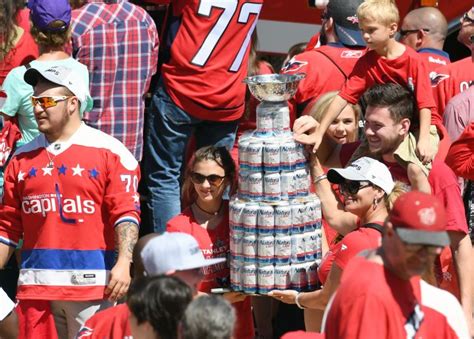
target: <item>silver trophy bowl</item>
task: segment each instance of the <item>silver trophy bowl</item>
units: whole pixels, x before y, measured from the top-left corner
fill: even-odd
[[[260,101],[277,102],[286,101],[293,97],[297,89],[299,83],[305,76],[305,74],[296,74],[292,75],[280,74],[267,74],[265,75],[259,75],[247,77],[243,82],[247,84],[252,95]]]

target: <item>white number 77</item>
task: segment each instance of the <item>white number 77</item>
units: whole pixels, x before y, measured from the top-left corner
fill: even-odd
[[[224,9],[223,13],[220,16],[215,25],[211,30],[191,62],[196,65],[201,66],[205,65],[228,26],[234,15],[238,6],[238,0],[223,1],[221,0],[202,0],[198,10],[198,14],[209,17],[213,8],[219,8]],[[252,3],[245,3],[241,8],[238,19],[238,23],[244,24],[248,22],[251,14],[255,14],[257,16],[250,28],[245,39],[230,68],[230,71],[235,72],[240,68],[257,22],[258,16],[261,10],[262,4]]]

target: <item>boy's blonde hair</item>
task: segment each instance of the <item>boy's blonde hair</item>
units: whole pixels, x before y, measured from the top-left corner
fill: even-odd
[[[357,16],[359,20],[359,23],[368,20],[373,20],[380,24],[389,25],[393,23],[398,24],[400,20],[400,16],[395,0],[366,0],[357,8]]]

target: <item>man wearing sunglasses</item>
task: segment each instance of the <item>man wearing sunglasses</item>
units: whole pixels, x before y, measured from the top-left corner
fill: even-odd
[[[449,242],[446,226],[447,219],[444,207],[435,197],[420,192],[412,191],[398,198],[385,224],[381,247],[354,258],[347,266],[342,277],[342,282],[331,304],[326,312],[327,317],[323,327],[326,338],[425,338],[469,338],[468,329],[461,306],[454,296],[447,292],[432,286],[420,279],[420,275],[428,269],[429,265]]]
[[[470,37],[474,35],[474,7],[461,17],[461,27],[458,36],[458,41],[471,50],[471,56],[465,58],[443,67],[439,68],[433,76],[431,76],[434,96],[436,102],[438,106],[438,111],[442,116],[445,111],[446,106],[450,99],[456,95],[467,90],[474,82],[474,67],[473,56],[474,46],[471,42]]]
[[[60,66],[53,66],[46,69],[31,68],[24,74],[25,81],[35,88],[31,99],[40,135],[15,153],[6,171],[4,200],[0,210],[0,268],[4,265],[22,237],[23,238],[22,259],[18,285],[19,313],[25,317],[20,319],[29,333],[22,333],[22,337],[32,337],[41,325],[28,317],[44,308],[46,316],[54,319],[55,330],[60,338],[73,337],[85,320],[97,311],[110,306],[127,292],[130,281],[130,266],[132,251],[138,237],[139,211],[139,197],[136,191],[139,178],[139,166],[132,154],[117,140],[82,123],[80,109],[91,104],[88,86],[73,69]]]
[[[403,20],[399,34],[399,40],[406,45],[411,47],[417,51],[423,58],[427,62],[430,72],[440,67],[450,63],[450,55],[443,50],[444,43],[447,36],[448,28],[447,21],[441,11],[434,7],[422,7],[413,10],[408,13]]]
[[[371,156],[382,161],[389,169],[394,179],[408,184],[407,169],[396,160],[394,152],[402,141],[408,131],[413,120],[414,100],[412,93],[400,85],[394,84],[375,85],[366,91],[363,98],[367,105],[365,116],[365,122],[364,131],[366,142],[357,142],[342,145],[339,154],[340,163],[333,163],[331,167],[344,167],[351,158],[355,159],[365,156]],[[442,259],[438,265],[439,272],[437,276],[439,285],[457,295],[463,306],[467,318],[471,319],[471,280],[470,276],[471,254],[471,243],[469,239],[464,207],[456,177],[450,168],[442,161],[435,158],[432,169],[428,178],[431,188],[432,194],[442,201],[448,214],[448,222],[446,227],[451,241],[450,248],[452,255],[445,248]],[[294,127],[295,140],[306,144],[313,144],[314,129],[318,124],[313,118],[306,116],[296,120]],[[451,274],[447,270],[457,275],[457,279],[451,279]],[[320,159],[321,163],[328,159]]]

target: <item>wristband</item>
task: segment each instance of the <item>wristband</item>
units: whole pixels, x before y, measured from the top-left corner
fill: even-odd
[[[295,305],[296,304],[298,308],[302,309],[306,309],[306,307],[302,306],[299,301],[299,297],[304,293],[300,292],[296,295],[295,301]]]
[[[325,174],[322,175],[318,176],[313,180],[314,185],[315,184],[316,184],[325,179],[327,179],[327,175]]]

